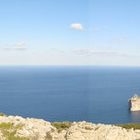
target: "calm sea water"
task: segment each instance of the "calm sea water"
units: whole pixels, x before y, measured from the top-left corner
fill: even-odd
[[[107,67],[71,67],[57,67],[59,66],[53,67],[18,67],[0,67],[0,112],[13,115],[20,115],[26,117],[31,117],[42,118],[49,121],[80,121],[84,120],[96,123],[121,123],[136,122],[140,122],[140,112],[133,113],[129,112],[128,99],[135,93],[140,93],[140,68],[121,68],[113,67],[115,68]]]

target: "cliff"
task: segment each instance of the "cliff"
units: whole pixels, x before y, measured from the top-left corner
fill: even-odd
[[[134,95],[131,99],[130,97],[129,103],[130,101],[130,110],[133,111],[140,111],[140,97],[138,95]]]
[[[24,118],[17,116],[0,116],[0,140],[136,140],[140,139],[140,130],[128,129],[123,128],[118,126],[112,125],[96,124],[85,122],[62,123],[52,123],[45,121],[41,119],[28,118]]]

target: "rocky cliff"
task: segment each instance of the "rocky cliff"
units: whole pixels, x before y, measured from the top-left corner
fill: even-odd
[[[112,125],[96,124],[85,122],[62,123],[52,123],[45,121],[41,119],[28,118],[24,118],[17,116],[0,116],[0,140],[136,140],[140,139],[140,130],[128,129]]]
[[[135,94],[132,98],[131,97],[129,101],[130,103],[130,110],[133,111],[140,111],[140,96],[136,95]]]

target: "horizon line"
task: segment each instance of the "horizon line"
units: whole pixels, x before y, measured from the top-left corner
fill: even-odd
[[[81,65],[82,64],[77,65],[73,64],[75,65],[69,65],[71,64],[65,65],[57,65],[59,64],[56,65],[52,64],[54,65],[40,64],[42,65],[36,64],[0,64],[0,67],[16,67],[14,66],[19,67],[23,67],[21,66],[26,67],[115,67],[113,68],[118,67],[122,68],[120,67],[124,68],[126,67],[126,68],[130,67],[128,68],[140,68],[140,66],[138,65],[96,65],[92,64],[92,65],[85,64]]]

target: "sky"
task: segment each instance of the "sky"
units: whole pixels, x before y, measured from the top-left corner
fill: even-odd
[[[127,66],[140,66],[140,16],[140,0],[0,0],[0,65],[104,65]]]

